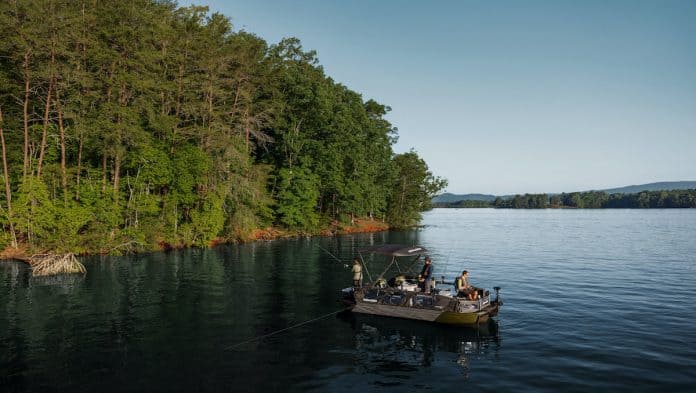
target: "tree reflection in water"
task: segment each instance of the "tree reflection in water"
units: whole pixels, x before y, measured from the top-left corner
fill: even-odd
[[[354,332],[356,355],[356,365],[362,373],[388,374],[399,379],[409,378],[409,375],[423,367],[432,367],[434,363],[452,360],[459,366],[465,379],[468,379],[471,368],[471,361],[492,354],[496,354],[501,345],[500,329],[498,323],[492,320],[487,324],[477,327],[459,327],[435,324],[426,322],[358,314],[348,312],[340,315],[340,318],[351,324]]]

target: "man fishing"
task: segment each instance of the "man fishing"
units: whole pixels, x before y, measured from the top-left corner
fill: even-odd
[[[419,276],[418,277],[418,281],[422,284],[421,288],[426,294],[430,294],[431,288],[432,267],[432,263],[430,257],[426,256],[424,261],[424,265]]]
[[[353,272],[353,284],[355,288],[358,288],[362,286],[362,266],[358,257],[355,257],[353,261],[352,274]]]

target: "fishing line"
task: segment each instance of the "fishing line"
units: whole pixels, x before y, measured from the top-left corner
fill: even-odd
[[[252,338],[230,346],[226,347],[225,350],[230,350],[246,344],[266,338],[277,334],[283,332],[320,320],[350,309],[350,307],[346,307],[337,311],[332,312],[309,320],[281,329],[272,332],[267,334]]]
[[[344,265],[344,267],[348,267],[347,266],[344,261],[343,261],[326,249],[319,245],[316,246],[318,247],[329,255],[333,258],[338,262]]]
[[[451,271],[449,262],[452,252],[452,248],[451,246],[448,252],[447,257],[447,258],[444,264],[445,270],[445,271],[447,274]],[[444,274],[442,277],[443,282],[444,284]]]

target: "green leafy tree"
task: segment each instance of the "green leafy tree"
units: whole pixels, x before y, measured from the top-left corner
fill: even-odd
[[[326,75],[314,51],[303,49],[299,40],[293,37],[271,45],[253,34],[235,30],[229,18],[200,6],[178,7],[173,2],[149,0],[101,1],[9,0],[0,3],[0,101],[6,156],[4,217],[0,222],[5,232],[16,232],[16,236],[2,235],[3,242],[16,238],[37,248],[68,249],[83,252],[120,252],[168,245],[204,245],[217,238],[236,241],[261,226],[274,224],[303,231],[315,231],[321,223],[351,220],[357,216],[379,217],[400,226],[416,223],[418,211],[429,208],[428,196],[445,184],[430,174],[421,159],[393,153],[397,130],[385,118],[390,108],[360,95]],[[408,192],[395,193],[400,175],[413,170],[417,178],[409,179]],[[10,201],[17,204],[17,213],[9,214]]]
[[[279,186],[277,215],[279,222],[291,228],[308,229],[314,229],[318,225],[319,217],[316,211],[316,205],[319,194],[318,186],[319,182],[318,177],[305,168],[300,167],[292,169],[281,169],[279,173]]]
[[[56,228],[56,211],[45,184],[39,179],[33,176],[26,176],[18,188],[16,201],[13,205],[14,209],[13,219],[15,228],[26,236],[28,244],[36,245],[50,239]]]
[[[414,225],[420,220],[422,211],[427,210],[431,207],[431,199],[447,186],[447,181],[438,177],[433,176],[424,160],[419,157],[415,151],[394,156],[393,161],[396,169],[387,212],[387,220],[396,227],[406,227]]]

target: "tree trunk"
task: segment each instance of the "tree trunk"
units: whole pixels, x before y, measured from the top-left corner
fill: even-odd
[[[113,186],[114,194],[117,194],[119,189],[120,177],[120,171],[121,159],[120,154],[116,153],[114,159],[114,171]]]
[[[46,100],[46,104],[44,116],[44,120],[42,138],[40,149],[39,159],[37,167],[37,177],[40,178],[46,144],[47,132],[49,117],[50,105],[52,90],[54,86],[56,77],[55,74],[55,41],[52,41],[51,52],[51,74],[49,80],[49,85]],[[55,39],[54,35],[51,39]]]
[[[245,133],[245,144],[247,153],[251,152],[250,151],[250,129],[248,119],[248,108],[244,113]]]
[[[116,146],[116,149],[114,153],[114,164],[113,187],[114,195],[117,196],[119,190],[120,176],[120,169],[122,157],[120,146]],[[121,82],[119,90],[118,104],[123,108],[127,106],[128,100],[128,91],[125,82]],[[123,117],[119,114],[116,119],[117,127],[121,136],[127,134],[123,130]],[[117,143],[123,145],[123,138],[119,135]]]
[[[241,88],[240,87],[241,83],[238,83],[236,88],[235,95],[231,108],[230,113],[234,119],[235,116],[236,118],[237,112],[237,105],[239,98]],[[227,137],[230,138],[231,136],[232,131],[232,127],[231,126],[229,131],[228,129]]]
[[[162,80],[167,80],[169,76],[168,73],[169,69],[166,61],[167,51],[167,46],[166,42],[162,42],[162,48],[161,52],[162,60],[161,64],[163,69]],[[165,89],[162,89],[160,93],[160,102],[161,100],[160,112],[161,116],[166,116],[169,110],[167,96],[165,93]],[[166,135],[162,135],[162,139],[166,139]]]
[[[206,99],[208,108],[207,125],[207,131],[206,135],[202,136],[201,143],[201,147],[203,151],[207,150],[211,143],[210,142],[212,138],[213,107],[214,94],[213,89],[212,75],[208,74],[208,90]]]
[[[29,145],[28,116],[28,110],[30,91],[29,61],[29,52],[27,51],[24,55],[24,60],[23,64],[25,84],[25,93],[23,105],[24,138],[23,155],[23,178],[27,175],[29,165],[28,154]]]
[[[64,128],[63,119],[62,108],[60,102],[59,90],[56,88],[56,98],[55,103],[58,114],[58,120],[60,136],[61,164],[60,162],[61,172],[61,183],[64,199],[66,203],[68,199],[67,182],[66,163],[65,140],[65,132]]]
[[[188,59],[188,41],[186,41],[183,60],[179,65],[178,75],[177,80],[177,91],[175,107],[175,114],[176,122],[172,128],[172,132],[171,153],[174,153],[176,144],[176,136],[178,127],[178,123],[180,120],[181,111],[183,96],[183,80],[185,73],[185,64]]]
[[[43,121],[43,127],[42,138],[40,148],[39,158],[37,166],[37,177],[40,178],[44,156],[47,136],[47,132],[49,120],[50,104],[52,92],[53,84],[53,79],[50,80],[46,100],[45,111]]]
[[[84,133],[80,132],[79,137],[79,144],[77,161],[77,165],[76,188],[76,200],[79,201],[80,199],[80,190],[81,170],[81,166],[83,147],[83,140],[84,142],[83,134]]]
[[[12,247],[17,248],[17,243],[16,234],[14,230],[13,223],[12,211],[11,202],[11,190],[9,177],[8,170],[8,166],[6,156],[6,148],[3,129],[3,120],[2,111],[0,108],[0,140],[2,151],[3,172],[4,178],[5,189],[7,208],[8,213],[7,213],[11,238],[11,243]]]
[[[176,121],[172,128],[172,138],[170,152],[174,153],[175,149],[178,124],[180,120],[180,116],[182,103],[183,87],[184,65],[180,63],[179,68],[179,74],[177,80],[177,94],[175,106],[175,115]]]
[[[102,160],[102,193],[105,194],[106,192],[108,175],[107,172],[107,161],[106,140],[105,142]],[[116,64],[114,61],[110,65],[108,79],[108,85],[106,95],[107,93],[107,98],[106,102],[111,104],[112,100],[113,90],[112,82],[114,77]]]
[[[102,163],[102,193],[106,193],[107,175],[107,155],[106,151],[103,152]]]

